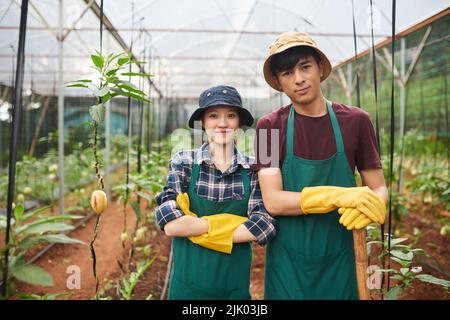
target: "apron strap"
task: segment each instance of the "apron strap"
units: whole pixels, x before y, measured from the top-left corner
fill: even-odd
[[[337,153],[344,153],[344,148],[342,136],[340,128],[334,111],[332,107],[332,102],[328,100],[326,100],[326,104],[331,121],[337,149]]]
[[[244,168],[240,167],[239,171],[241,174],[243,180],[244,190],[244,195],[245,199],[249,199],[251,190],[250,183],[248,175],[249,170]]]
[[[192,171],[191,176],[189,187],[189,193],[191,194],[195,194],[195,185],[197,181],[199,173],[199,165],[196,163],[194,163]]]
[[[291,105],[290,110],[288,121],[287,129],[286,144],[286,158],[293,156],[293,146],[294,128],[295,122],[294,124],[295,116],[295,109],[293,105]]]
[[[339,125],[336,116],[332,107],[332,102],[326,99],[326,105],[331,121],[337,149],[337,153],[344,153],[344,148],[343,141]],[[288,121],[286,141],[286,157],[293,156],[294,137],[295,113],[295,109],[292,104],[291,106]]]

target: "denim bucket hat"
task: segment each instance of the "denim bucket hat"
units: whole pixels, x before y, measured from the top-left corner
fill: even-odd
[[[196,109],[191,116],[188,123],[190,128],[194,128],[194,122],[202,119],[204,113],[208,108],[216,106],[232,106],[237,108],[238,110],[240,122],[240,126],[251,126],[255,120],[251,114],[247,109],[243,107],[241,97],[237,90],[233,87],[224,85],[220,85],[218,86],[212,87],[202,92],[199,98],[199,108]]]

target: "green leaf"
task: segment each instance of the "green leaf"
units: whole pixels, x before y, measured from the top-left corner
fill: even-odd
[[[120,80],[117,84],[118,87],[122,87],[132,91],[134,90],[138,90],[140,91],[138,87],[132,83],[128,81]]]
[[[446,288],[450,287],[450,281],[437,278],[431,275],[425,274],[419,274],[421,275],[417,275],[416,278],[421,281],[446,287]]]
[[[106,74],[107,76],[111,76],[115,74],[119,69],[120,71],[120,68],[117,68],[113,69],[107,72]]]
[[[22,293],[18,295],[19,299],[24,300],[41,300],[42,298],[43,297],[36,294],[30,294]]]
[[[392,288],[385,294],[384,299],[385,300],[396,300],[403,290],[400,286],[396,286]]]
[[[19,203],[20,204],[17,204],[14,210],[14,215],[17,222],[20,222],[22,219],[24,215],[24,208],[23,204]]]
[[[63,215],[61,216],[54,216],[41,218],[37,220],[22,226],[16,229],[16,234],[20,234],[23,231],[32,227],[43,224],[47,223],[52,223],[57,221],[66,220],[70,220],[83,218],[83,216],[77,215]]]
[[[138,95],[130,92],[128,91],[122,91],[123,94],[121,95],[127,96],[131,98],[133,98],[139,101],[142,101],[149,102],[151,101],[147,99],[143,96]]]
[[[394,275],[389,278],[402,281],[404,280],[404,276],[397,274],[398,275]]]
[[[144,299],[147,300],[153,300],[153,294],[151,293]]]
[[[400,268],[400,271],[402,275],[406,275],[408,273],[409,269],[410,268]]]
[[[98,55],[91,55],[91,59],[94,64],[96,67],[101,69],[102,68],[104,64],[104,60],[102,56]]]
[[[23,300],[55,300],[56,298],[70,296],[72,295],[72,293],[68,293],[64,292],[65,293],[46,294],[42,295],[42,296],[35,294],[19,294],[19,298]]]
[[[24,226],[27,227],[23,229],[19,228],[16,230],[16,234],[22,233],[22,231],[25,235],[38,234],[42,234],[48,232],[55,232],[73,230],[74,226],[63,223],[43,223],[34,226],[28,227],[30,226]]]
[[[103,120],[105,116],[105,108],[104,104],[98,104],[90,107],[89,108],[89,112],[93,120],[97,122],[97,123],[101,123]]]
[[[12,276],[18,280],[24,282],[34,285],[49,286],[53,286],[53,280],[50,274],[43,269],[37,266],[29,264],[24,264],[16,268],[11,270]]]
[[[391,246],[391,248],[395,248],[400,249],[409,248],[407,247],[409,246],[405,245],[398,244],[396,245]]]
[[[118,57],[123,55],[124,53],[122,52],[114,55],[113,54],[112,52],[110,55],[109,55],[107,60],[109,61],[107,62],[111,62],[117,59]]]
[[[397,239],[392,239],[391,244],[391,245],[395,245],[403,242],[409,239],[407,238],[395,238]]]
[[[152,191],[152,192],[156,193],[163,189],[164,187],[164,186],[156,182],[154,182],[151,187]]]
[[[411,261],[413,258],[414,254],[411,252],[406,253],[406,254],[398,250],[391,250],[391,254],[395,257],[396,257],[402,260]]]
[[[27,213],[27,214],[24,215],[23,220],[26,220],[34,216],[35,215],[40,213],[50,208],[52,206],[48,205],[46,206],[44,206]]]
[[[19,247],[21,250],[27,249],[32,246],[38,243],[53,243],[74,244],[86,244],[86,243],[77,239],[71,238],[64,234],[55,234],[51,235],[47,235],[28,238],[20,242]]]
[[[130,203],[132,207],[138,221],[140,221],[141,217],[141,210],[138,202],[132,202]]]
[[[141,96],[144,96],[145,98],[145,93],[142,91],[138,89],[133,88],[125,85],[119,85],[117,86],[121,89],[124,89],[130,92],[133,92]]]
[[[130,61],[129,57],[126,57],[118,59],[118,65],[121,66],[125,64]]]
[[[389,258],[396,262],[400,264],[403,267],[405,267],[409,265],[410,263],[410,261],[406,261],[399,259],[395,257],[391,257]]]
[[[150,75],[145,73],[131,72],[127,72],[120,74],[123,76],[136,76],[149,77]]]
[[[388,272],[397,273],[399,272],[395,269],[377,269],[376,272]]]
[[[109,93],[109,87],[107,86],[104,87],[100,89],[97,89],[93,90],[94,95],[98,97],[102,97]]]
[[[149,201],[153,200],[152,199],[150,195],[143,192],[137,192],[137,193],[140,197],[145,199]]]
[[[109,91],[107,94],[102,97],[102,103],[105,103],[111,99],[112,97]]]
[[[76,80],[76,82],[79,82],[90,83],[93,81],[89,79],[79,79],[81,80]]]
[[[69,87],[79,87],[88,88],[88,86],[83,84],[73,84],[71,85],[66,86]]]
[[[53,222],[64,220],[75,220],[83,218],[85,216],[77,215],[63,215],[59,216],[55,216],[40,218],[39,220],[33,221],[35,222],[28,224],[31,225],[37,225],[37,224]]]

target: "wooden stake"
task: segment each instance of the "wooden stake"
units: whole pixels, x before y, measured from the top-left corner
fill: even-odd
[[[367,255],[366,236],[366,232],[365,228],[360,230],[353,230],[353,238],[354,244],[355,260],[357,281],[359,300],[370,300],[370,293],[367,284],[367,262],[368,260]]]

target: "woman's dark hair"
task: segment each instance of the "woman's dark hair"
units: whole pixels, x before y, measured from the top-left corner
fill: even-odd
[[[301,60],[309,57],[313,57],[318,65],[321,60],[319,53],[314,49],[310,47],[306,46],[295,46],[275,55],[271,58],[270,65],[272,73],[275,75],[279,72],[286,71],[291,69]]]

